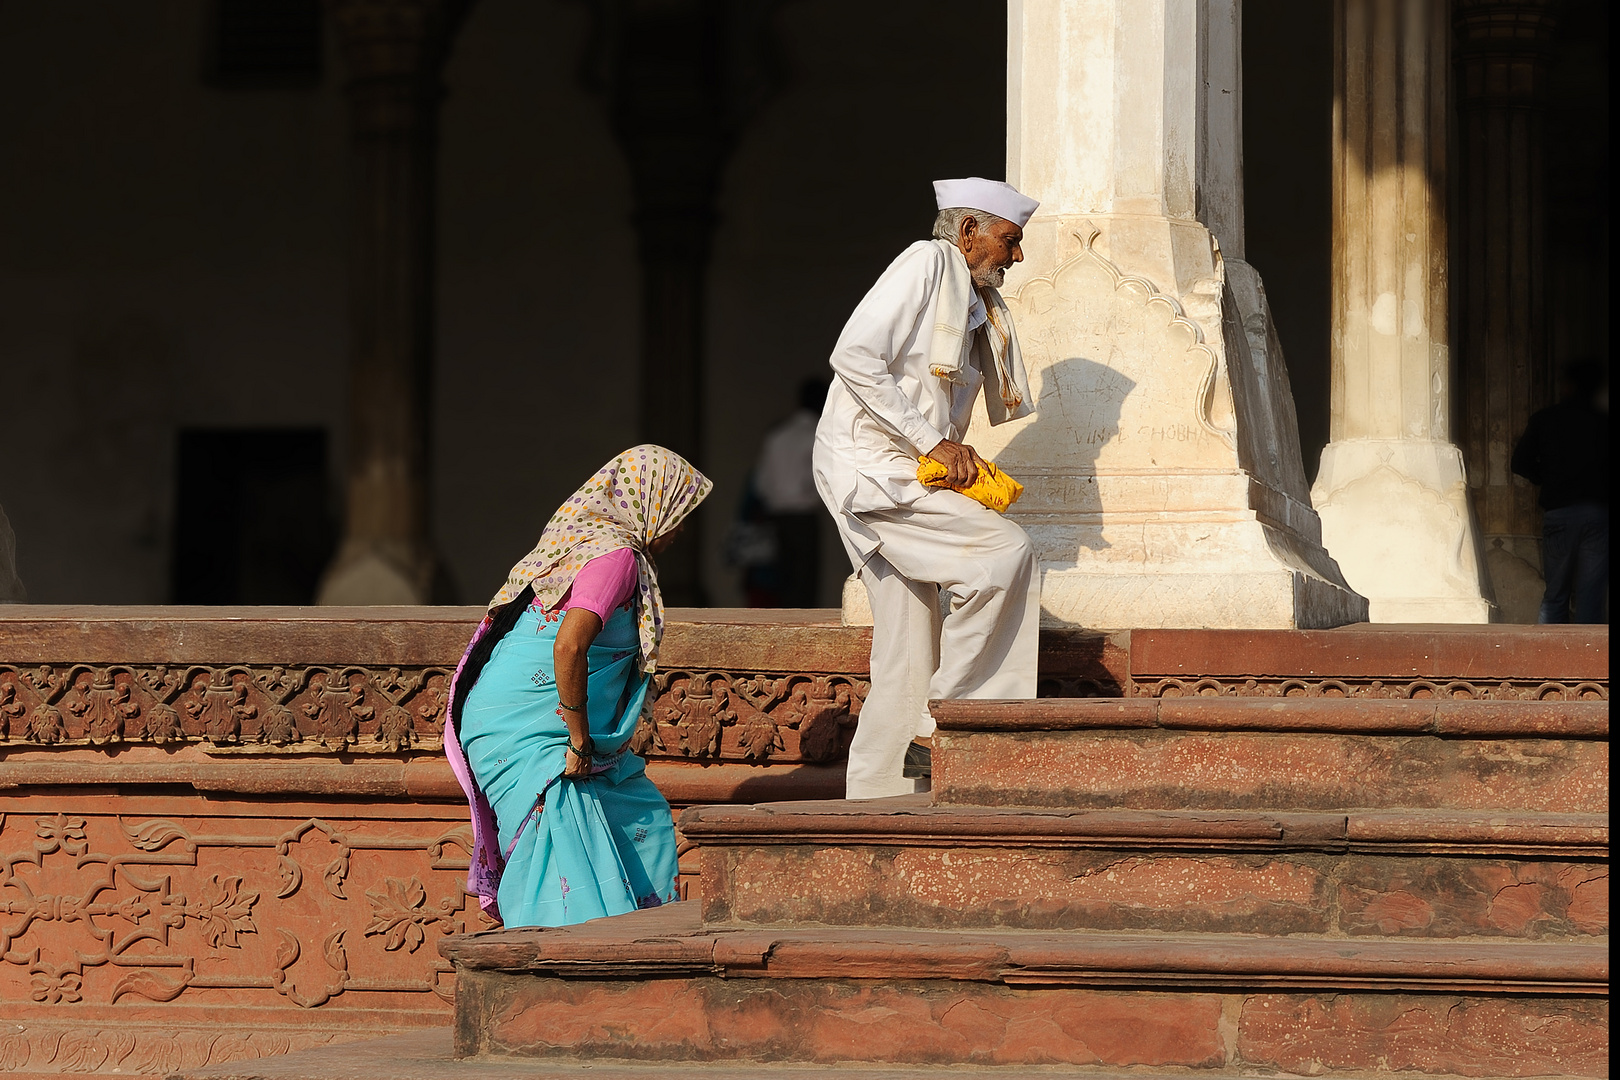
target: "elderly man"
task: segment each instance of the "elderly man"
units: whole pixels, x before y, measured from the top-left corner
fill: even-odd
[[[884,797],[926,788],[911,777],[928,776],[933,721],[926,706],[930,698],[1027,698],[1035,696],[1039,592],[1036,559],[1024,530],[992,510],[951,488],[923,486],[916,477],[921,454],[945,465],[950,487],[961,488],[973,481],[984,461],[962,440],[981,390],[991,424],[1027,416],[1033,407],[1010,314],[997,291],[1008,267],[1021,260],[1022,229],[1038,204],[1003,182],[970,178],[936,182],[935,239],[912,244],[892,263],[853,312],[830,359],[835,377],[817,427],[814,457],[815,480],[870,600],[875,625],[871,662],[872,684],[849,755],[846,792],[849,798]],[[949,601],[941,618],[941,590]]]

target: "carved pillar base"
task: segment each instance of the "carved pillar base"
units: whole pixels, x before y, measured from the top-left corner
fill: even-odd
[[[1481,623],[1489,621],[1493,604],[1481,593],[1481,572],[1461,453],[1450,442],[1427,440],[1348,439],[1335,441],[1325,446],[1312,499],[1345,574],[1369,600],[1370,622],[1448,622]]]
[[[1308,501],[1286,368],[1258,275],[1246,263],[1224,261],[1210,231],[1195,222],[1120,216],[1048,221],[1042,233],[1059,233],[1040,261],[1053,268],[1024,284],[1008,299],[1026,348],[1038,416],[992,429],[978,416],[968,439],[1026,484],[1026,495],[1009,511],[1033,539],[1041,560],[1043,622],[1103,628],[1139,627],[1322,628],[1366,619],[1366,602],[1349,588],[1321,544],[1319,522]]]
[[[434,586],[442,575],[439,561],[427,546],[403,541],[351,539],[343,541],[331,565],[322,577],[317,593],[317,603],[323,605],[356,606],[375,605],[415,605],[434,602],[442,591]]]

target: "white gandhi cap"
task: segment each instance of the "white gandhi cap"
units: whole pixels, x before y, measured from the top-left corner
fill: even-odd
[[[1008,183],[975,177],[933,181],[937,207],[940,211],[951,208],[967,208],[985,211],[1024,227],[1039,205],[1038,201],[1025,196]]]

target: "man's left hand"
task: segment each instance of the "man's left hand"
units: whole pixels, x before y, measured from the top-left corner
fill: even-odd
[[[977,478],[985,462],[970,445],[942,440],[927,452],[927,456],[944,465],[948,471],[944,483],[953,488],[962,488],[971,485]]]

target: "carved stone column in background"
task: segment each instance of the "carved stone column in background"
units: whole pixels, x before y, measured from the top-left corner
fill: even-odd
[[[1455,283],[1458,291],[1457,374],[1462,407],[1460,436],[1492,581],[1506,621],[1535,623],[1544,585],[1540,573],[1540,515],[1534,486],[1512,474],[1509,463],[1514,441],[1524,431],[1531,413],[1552,402],[1555,392],[1545,321],[1544,113],[1549,64],[1558,0],[1454,0],[1452,17],[1456,38],[1456,80],[1460,148]]]
[[[1486,622],[1491,610],[1466,489],[1462,456],[1450,439],[1446,202],[1446,113],[1450,32],[1444,0],[1336,0],[1330,436],[1312,492],[1326,544],[1353,588],[1368,597],[1373,622]]]
[[[26,603],[26,591],[16,571],[16,552],[15,535],[3,508],[0,506],[0,603]]]
[[[337,555],[323,577],[317,601],[324,604],[417,604],[443,600],[442,571],[429,536],[429,400],[433,339],[434,190],[437,113],[443,94],[440,74],[456,30],[472,0],[326,0],[348,75],[352,136],[352,178],[350,276],[350,422],[344,531]]]
[[[614,128],[631,168],[642,271],[639,431],[642,439],[667,446],[703,466],[705,283],[720,177],[740,127],[764,97],[769,85],[768,26],[777,6],[775,0],[672,0],[662,3],[639,3],[634,0],[596,0],[597,48],[591,59],[590,81],[609,98]],[[693,516],[682,539],[659,559],[660,583],[667,603],[699,606],[706,601],[700,575],[703,514]]]

